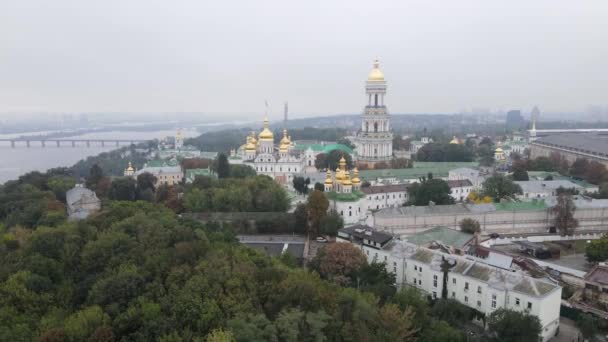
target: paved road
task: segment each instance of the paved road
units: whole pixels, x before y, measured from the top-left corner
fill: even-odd
[[[579,330],[576,326],[575,322],[570,319],[564,317],[560,317],[560,321],[559,334],[555,337],[550,340],[552,342],[567,342],[580,341],[576,338],[580,335]],[[584,341],[583,340],[581,335],[580,342]]]

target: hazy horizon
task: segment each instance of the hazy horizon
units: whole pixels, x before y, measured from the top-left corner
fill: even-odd
[[[378,56],[388,84],[387,104],[391,113],[455,113],[473,108],[487,108],[493,111],[519,109],[526,114],[536,104],[545,112],[581,112],[590,106],[599,106],[608,112],[605,81],[608,77],[608,3],[604,1],[515,1],[505,2],[474,0],[434,3],[422,1],[349,1],[296,3],[275,0],[260,2],[234,1],[208,3],[191,0],[174,3],[141,0],[92,2],[9,0],[0,4],[0,114],[0,120],[17,113],[61,113],[100,112],[159,113],[200,112],[224,116],[228,120],[264,113],[264,100],[269,101],[271,119],[280,119],[284,101],[289,101],[290,117],[319,116],[360,113],[365,101],[363,86],[373,58]]]

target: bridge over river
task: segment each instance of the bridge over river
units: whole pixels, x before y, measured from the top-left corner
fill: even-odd
[[[30,138],[0,139],[0,142],[10,142],[10,147],[15,148],[20,146],[29,147],[27,148],[34,146],[45,147],[49,144],[58,147],[69,147],[84,146],[88,147],[95,146],[100,146],[104,147],[113,145],[117,147],[123,145],[128,145],[146,142],[152,140],[136,139],[71,139],[67,138],[63,139],[58,139],[36,138]]]

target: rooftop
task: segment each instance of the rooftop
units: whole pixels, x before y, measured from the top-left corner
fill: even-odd
[[[465,187],[471,187],[472,185],[472,183],[467,179],[460,179],[458,180],[447,180],[448,185],[450,188]]]
[[[393,192],[405,192],[412,185],[410,184],[391,184],[389,185],[372,186],[366,187],[362,187],[361,190],[364,193],[369,195],[370,194],[386,193]]]
[[[608,266],[604,265],[597,265],[585,276],[585,280],[588,281],[597,283],[605,285],[608,285]]]
[[[416,179],[424,176],[425,178],[431,172],[435,178],[443,177],[447,177],[450,170],[461,168],[473,168],[478,166],[478,162],[414,162],[413,168],[397,169],[360,170],[360,178],[363,180],[374,180],[378,178]]]
[[[560,288],[560,286],[543,279],[537,279],[532,277],[521,271],[505,270],[487,264],[480,260],[469,257],[442,253],[442,252],[422,247],[418,247],[408,242],[395,240],[385,249],[390,251],[393,256],[414,260],[427,264],[432,269],[436,271],[441,271],[441,265],[445,259],[454,265],[450,270],[451,273],[456,273],[488,283],[492,287],[501,290],[507,290],[520,292],[535,297],[541,297],[551,292]]]
[[[514,183],[518,184],[522,189],[523,192],[526,193],[532,192],[533,193],[538,193],[550,191],[552,192],[561,187],[567,189],[572,188],[580,191],[584,191],[584,188],[581,186],[568,180],[531,180],[527,181],[515,181]]]
[[[563,148],[578,152],[590,154],[602,159],[608,159],[608,135],[599,133],[559,133],[561,134],[550,135],[540,138],[531,143],[533,145],[542,145]]]
[[[407,237],[407,241],[416,245],[426,245],[435,241],[440,242],[443,244],[459,248],[463,247],[473,239],[473,235],[445,227],[436,227],[425,231],[414,234]]]
[[[393,239],[393,235],[382,231],[376,230],[368,226],[364,225],[356,225],[350,227],[339,229],[338,235],[343,238],[349,239],[352,237],[358,240],[366,239],[383,245]]]

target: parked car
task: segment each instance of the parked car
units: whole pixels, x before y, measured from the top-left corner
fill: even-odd
[[[316,241],[318,242],[325,243],[329,241],[324,237],[320,236],[316,238]]]

